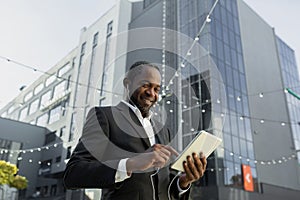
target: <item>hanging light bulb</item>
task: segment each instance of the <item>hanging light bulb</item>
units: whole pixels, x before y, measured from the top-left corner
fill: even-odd
[[[210,17],[211,16],[207,15],[206,20],[207,23],[210,23],[211,21]]]
[[[259,93],[259,97],[262,98],[264,97],[263,93]]]

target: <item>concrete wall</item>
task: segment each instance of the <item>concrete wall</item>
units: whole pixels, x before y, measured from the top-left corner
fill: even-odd
[[[238,0],[238,5],[241,33],[242,45],[244,56],[246,78],[249,97],[249,104],[253,134],[255,155],[257,160],[269,161],[281,159],[284,156],[292,155],[294,153],[291,148],[293,146],[290,126],[286,125],[282,126],[280,122],[285,122],[289,121],[286,100],[283,91],[283,85],[279,61],[277,51],[274,29],[264,21],[242,1]],[[268,165],[257,164],[257,169],[259,181],[261,182],[293,189],[300,189],[298,178],[297,165],[296,160],[292,159],[287,162]],[[261,92],[265,92],[264,96],[262,99],[257,95]],[[260,123],[260,119],[265,119],[265,123]],[[274,122],[266,120],[271,118]],[[268,93],[266,91],[277,91]]]

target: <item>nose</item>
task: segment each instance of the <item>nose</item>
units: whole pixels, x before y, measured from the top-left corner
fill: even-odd
[[[155,89],[151,87],[146,90],[146,94],[152,97],[155,97],[156,95]]]

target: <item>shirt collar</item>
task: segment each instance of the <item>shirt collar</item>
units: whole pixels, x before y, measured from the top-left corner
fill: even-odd
[[[142,115],[140,111],[136,106],[131,104],[128,102],[124,100],[120,101],[122,102],[126,105],[135,113],[138,118],[143,119],[144,119],[144,118]],[[146,119],[150,120],[153,114],[153,113],[150,109],[149,114],[149,115],[150,116],[146,117],[145,118]]]

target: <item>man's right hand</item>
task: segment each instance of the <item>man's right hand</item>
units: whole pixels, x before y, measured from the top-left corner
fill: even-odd
[[[169,161],[171,156],[173,155],[178,156],[178,155],[177,151],[170,146],[160,144],[156,144],[151,147],[145,152],[140,154],[139,155],[128,159],[126,163],[127,174],[130,175],[132,172],[137,171],[145,171],[152,168],[161,168],[165,166],[168,162]]]

